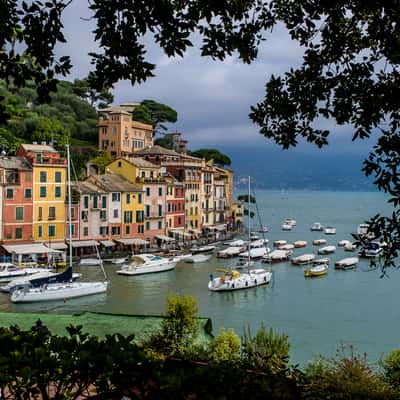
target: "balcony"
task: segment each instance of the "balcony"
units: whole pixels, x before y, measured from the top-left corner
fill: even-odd
[[[49,215],[48,218],[48,220],[55,220],[56,218],[56,216],[54,215]]]
[[[145,215],[145,219],[157,219],[164,218],[165,215],[164,214],[160,215],[157,213],[152,213],[148,215]]]

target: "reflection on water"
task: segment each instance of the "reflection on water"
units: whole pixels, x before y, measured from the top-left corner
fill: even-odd
[[[274,276],[270,285],[239,291],[224,293],[210,292],[206,289],[210,273],[215,273],[215,269],[233,264],[233,260],[218,260],[212,257],[207,263],[197,264],[179,263],[174,271],[155,274],[126,277],[115,274],[118,266],[109,264],[105,266],[110,282],[108,293],[60,302],[17,305],[10,304],[7,295],[0,294],[0,310],[5,311],[72,313],[88,310],[120,313],[161,315],[165,310],[166,298],[170,292],[186,293],[197,298],[200,315],[212,318],[215,334],[221,327],[234,328],[239,335],[248,325],[254,333],[263,324],[288,335],[291,346],[292,361],[302,363],[319,354],[333,355],[341,341],[355,345],[357,351],[368,353],[373,360],[378,359],[381,354],[399,346],[398,331],[400,327],[400,312],[397,304],[399,281],[399,271],[389,271],[389,278],[380,279],[380,270],[371,270],[366,260],[361,261],[356,270],[338,271],[333,269],[334,261],[350,256],[340,247],[332,256],[328,275],[315,279],[305,279],[303,268],[286,263],[273,265]],[[384,196],[376,193],[288,192],[283,196],[278,192],[264,192],[257,193],[257,199],[263,218],[263,222],[270,229],[266,236],[271,240],[284,239],[290,242],[297,240],[308,240],[308,248],[295,250],[295,255],[313,251],[312,240],[323,237],[332,245],[343,239],[352,240],[351,233],[370,216],[385,209]],[[337,235],[327,237],[320,232],[311,232],[309,228],[316,221],[337,227]],[[95,267],[80,267],[85,280],[102,280],[101,270]],[[281,226],[283,219],[291,216],[297,220],[297,225],[291,232],[281,232]]]

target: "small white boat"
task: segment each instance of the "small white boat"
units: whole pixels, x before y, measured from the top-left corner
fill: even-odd
[[[318,254],[323,255],[332,253],[336,251],[336,246],[330,245],[331,246],[326,246],[318,249]]]
[[[291,225],[292,227],[296,226],[297,222],[295,219],[291,218],[287,218],[284,220],[284,224]]]
[[[116,265],[123,264],[127,261],[127,257],[119,257],[121,258],[116,258],[111,260],[111,263]]]
[[[6,282],[19,277],[37,274],[41,272],[47,272],[50,270],[46,268],[23,268],[19,267],[14,264],[10,263],[0,263],[0,282]]]
[[[298,240],[300,241],[295,241],[293,244],[295,248],[299,248],[306,247],[307,245],[307,241]]]
[[[217,258],[230,258],[238,256],[244,249],[244,247],[228,247],[227,249],[221,250],[217,252]]]
[[[205,245],[207,246],[196,247],[192,247],[190,250],[193,254],[204,253],[208,253],[213,251],[217,248],[216,247],[215,245]]]
[[[194,255],[192,253],[176,255],[172,259],[177,262],[178,264],[178,262],[183,261],[183,262],[187,259],[193,256]]]
[[[101,259],[97,258],[81,258],[79,262],[79,265],[82,266],[97,266],[101,265]]]
[[[18,289],[12,292],[11,297],[11,301],[14,303],[24,303],[50,301],[62,300],[103,293],[107,291],[108,281],[102,282],[72,282],[48,284],[43,287],[32,288],[28,289]]]
[[[121,269],[115,272],[118,274],[123,275],[137,275],[162,272],[171,270],[175,268],[177,261],[173,258],[164,258],[150,254],[139,254],[141,255],[136,255],[134,261],[127,265],[123,265]]]
[[[255,269],[243,274],[238,271],[234,270],[222,270],[223,274],[215,279],[211,273],[210,278],[208,285],[208,290],[218,292],[239,290],[246,289],[267,284],[271,281],[272,277],[272,273],[263,269]]]
[[[237,239],[239,240],[235,240],[231,242],[229,242],[226,244],[230,247],[241,247],[245,246],[247,242],[241,239]]]
[[[360,223],[357,229],[357,234],[361,236],[366,235],[368,231],[369,227],[369,224],[363,223],[361,225]]]
[[[356,250],[357,246],[356,244],[350,242],[344,245],[344,251],[352,252]]]
[[[317,222],[316,222],[312,224],[310,228],[311,231],[323,231],[324,229],[321,223]]]
[[[324,229],[324,233],[327,235],[332,235],[336,234],[336,228],[329,226]]]
[[[325,275],[328,273],[329,265],[324,263],[325,264],[320,264],[304,270],[304,275],[306,278],[317,277]]]
[[[283,223],[285,224],[282,224],[282,230],[285,231],[291,231],[293,229],[293,225],[287,224]]]
[[[250,259],[259,259],[269,252],[267,250],[265,247],[260,247],[256,248],[252,248],[249,250],[239,254],[239,257],[242,258],[246,258],[246,259],[250,257]]]
[[[285,240],[277,240],[273,242],[274,247],[280,248],[282,246],[287,244],[287,241]]]
[[[211,254],[203,254],[199,253],[201,254],[195,254],[190,257],[185,258],[184,261],[188,263],[200,263],[208,261],[212,256]]]
[[[343,270],[355,268],[357,263],[359,262],[359,261],[358,257],[348,257],[350,258],[345,258],[335,262],[335,269],[343,269]]]
[[[313,245],[317,246],[322,245],[327,243],[327,240],[325,239],[317,239],[313,240]]]
[[[279,250],[293,250],[295,246],[292,244],[286,243],[286,244],[279,246],[278,247]]]
[[[271,264],[288,261],[290,257],[293,253],[292,250],[283,250],[279,249],[271,252],[272,253],[267,254],[262,257],[262,262],[271,263]]]
[[[360,257],[370,258],[374,258],[378,257],[382,254],[384,249],[383,249],[382,245],[378,242],[370,242],[360,249],[359,253],[358,253]]]
[[[309,254],[305,254],[292,258],[291,262],[295,265],[303,265],[311,263],[315,258],[315,255],[310,253]]]
[[[315,259],[312,261],[312,265],[321,265],[328,264],[330,263],[330,259],[328,258],[318,258],[320,259]]]
[[[341,240],[338,242],[338,246],[341,247],[345,247],[345,246],[350,244],[352,243],[348,240]]]
[[[259,240],[251,241],[250,244],[250,248],[266,247],[264,246],[267,245],[269,241],[268,239],[257,239]]]

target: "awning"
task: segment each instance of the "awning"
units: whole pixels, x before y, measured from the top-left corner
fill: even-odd
[[[116,241],[125,245],[147,245],[148,243],[147,241],[139,238],[125,238],[121,239],[116,239]]]
[[[215,229],[219,231],[225,231],[227,229],[227,225],[226,224],[223,224],[215,226]]]
[[[162,234],[157,234],[159,235],[155,235],[155,237],[163,241],[169,242],[174,241],[175,241],[175,239]]]
[[[98,246],[99,244],[97,241],[93,240],[85,240],[83,241],[72,241],[72,246],[73,248],[90,247]]]
[[[23,254],[28,254],[59,253],[60,251],[53,249],[50,248],[40,243],[33,243],[29,244],[7,245],[2,245],[2,246],[8,253]]]
[[[203,231],[196,229],[191,229],[193,228],[189,229],[189,231],[193,232],[195,234],[199,234],[199,236],[202,232]]]
[[[66,243],[62,242],[50,242],[52,243],[47,243],[46,246],[52,248],[50,249],[60,250],[64,250],[68,247]]]
[[[110,240],[102,240],[104,241],[100,241],[101,245],[105,246],[106,247],[112,247],[116,245],[116,243],[114,241]]]

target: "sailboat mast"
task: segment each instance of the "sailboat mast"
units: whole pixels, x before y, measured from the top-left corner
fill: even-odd
[[[250,175],[248,178],[248,269],[250,266],[250,262],[251,258],[250,256],[250,252],[251,244],[250,246],[251,240],[251,226],[250,222],[251,214],[250,206],[251,202],[250,196],[251,190],[251,184],[250,179],[251,181]]]
[[[72,268],[72,206],[71,187],[71,183],[70,162],[70,151],[69,144],[66,145],[67,149],[67,179],[68,201],[68,218],[69,224],[68,223],[69,230],[68,228],[69,244],[69,267]]]

